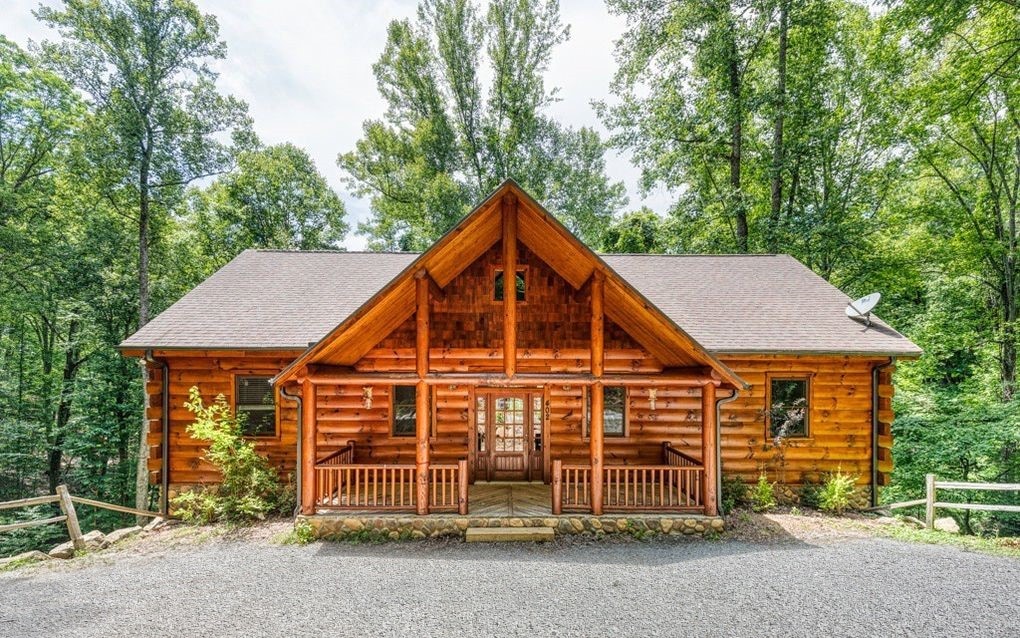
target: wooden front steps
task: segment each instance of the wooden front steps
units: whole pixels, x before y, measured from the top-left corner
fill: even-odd
[[[547,541],[553,540],[556,532],[550,527],[469,527],[465,532],[465,542],[524,542]]]

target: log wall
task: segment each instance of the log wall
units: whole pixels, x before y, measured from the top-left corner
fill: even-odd
[[[848,357],[759,356],[722,359],[752,386],[733,402],[723,406],[721,420],[723,472],[752,482],[764,469],[772,480],[791,485],[819,481],[825,473],[838,469],[858,475],[860,484],[870,484],[871,426],[871,369],[883,360]],[[180,484],[215,482],[218,476],[201,458],[203,445],[185,433],[192,416],[183,406],[190,387],[196,384],[208,402],[221,392],[232,402],[233,374],[274,374],[291,360],[283,356],[186,354],[169,357],[170,397],[171,483]],[[318,424],[317,444],[320,457],[354,439],[358,463],[414,463],[414,437],[391,436],[390,385],[371,385],[371,407],[366,407],[365,388],[360,385],[317,386]],[[627,403],[628,432],[625,438],[605,437],[606,463],[652,464],[660,462],[661,442],[666,441],[700,459],[701,417],[700,390],[688,387],[637,387],[629,388]],[[474,412],[473,386],[462,382],[457,385],[435,385],[432,391],[433,436],[430,441],[434,462],[449,463],[468,456]],[[766,435],[766,380],[769,375],[808,375],[811,389],[808,439],[790,439],[780,450]],[[573,464],[588,460],[588,442],[583,435],[585,386],[554,384],[546,388],[550,456]],[[284,475],[294,471],[296,460],[296,406],[280,401],[278,439],[258,440],[258,445]],[[881,485],[891,470],[892,370],[886,369],[879,374],[879,465]],[[147,415],[150,425],[150,468],[152,482],[160,480],[160,368],[150,366]],[[406,356],[393,356],[389,366],[376,362],[374,369],[412,370],[413,350]],[[433,371],[460,371],[464,368],[433,357]],[[614,365],[611,355],[606,369],[624,371],[629,364]]]
[[[856,357],[822,356],[769,356],[720,357],[726,364],[751,385],[751,389],[742,391],[736,400],[723,406],[721,415],[722,471],[724,475],[736,475],[753,482],[763,469],[772,480],[791,485],[820,481],[825,473],[841,470],[859,476],[858,484],[870,484],[871,432],[872,397],[871,392],[872,368],[885,361]],[[766,384],[770,375],[808,378],[810,383],[808,438],[788,439],[785,445],[777,447],[769,437],[766,428]],[[887,379],[887,390],[879,390],[890,394],[891,379]],[[891,407],[886,416],[891,420]]]
[[[221,393],[234,406],[234,375],[275,375],[299,355],[298,351],[259,352],[227,351],[157,351],[154,356],[167,362],[169,382],[169,403],[170,483],[189,485],[218,482],[218,471],[201,458],[207,443],[190,438],[185,428],[194,421],[193,416],[184,406],[191,387],[197,386],[208,405]],[[284,478],[293,473],[296,466],[296,404],[277,399],[277,437],[255,439],[258,450],[266,455]],[[162,405],[161,388],[161,366],[148,364],[146,416],[149,424],[149,458],[150,480],[158,483],[161,464],[160,454]]]

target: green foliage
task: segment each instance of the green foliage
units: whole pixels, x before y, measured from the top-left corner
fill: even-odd
[[[747,485],[739,476],[727,475],[722,475],[721,497],[721,501],[723,508],[726,513],[732,513],[736,508],[746,506],[750,503],[749,496],[749,489]]]
[[[853,506],[853,500],[856,490],[856,477],[838,470],[826,476],[818,493],[818,501],[820,509],[838,514],[842,514]]]
[[[623,184],[610,182],[605,173],[604,146],[594,130],[566,128],[545,114],[556,93],[543,82],[554,48],[568,37],[568,28],[561,23],[557,0],[492,0],[483,11],[478,2],[467,0],[423,0],[414,19],[395,20],[389,24],[386,46],[373,69],[387,108],[382,118],[365,121],[364,134],[353,150],[338,156],[354,194],[371,197],[373,218],[360,226],[374,248],[420,250],[430,245],[507,177],[515,179],[585,241],[597,246],[605,226],[625,201]]]
[[[211,262],[207,272],[219,267],[247,248],[316,250],[321,249],[338,249],[348,229],[343,201],[317,169],[308,152],[288,143],[239,152],[235,168],[204,189],[194,189],[189,199],[188,236],[197,238],[197,246],[193,247],[197,259],[207,259]]]
[[[650,209],[645,207],[639,210],[631,212],[616,220],[606,229],[602,239],[601,250],[605,252],[618,253],[660,253],[665,252],[665,240],[662,220]]]
[[[918,498],[924,494],[924,476],[932,472],[941,480],[989,482],[1016,482],[1020,475],[1020,404],[1016,401],[1005,404],[955,395],[936,394],[927,401],[910,410],[904,409],[893,427],[895,462],[892,487],[883,491],[882,500],[888,502]],[[1020,515],[1003,513],[964,512],[946,510],[958,521],[964,532],[998,535],[1020,535]],[[939,500],[965,499],[976,502],[1013,504],[1012,495],[1007,492],[946,492],[939,493]]]
[[[750,500],[753,511],[761,513],[769,511],[776,506],[776,500],[774,494],[774,483],[769,482],[766,475],[762,473],[755,484],[750,491]]]
[[[799,502],[806,507],[817,509],[820,507],[820,493],[821,489],[819,485],[805,481],[801,486],[798,492]]]
[[[172,511],[184,520],[199,523],[207,523],[219,520],[238,522],[260,520],[271,514],[289,514],[293,506],[292,491],[280,483],[279,476],[269,463],[267,458],[256,451],[254,444],[243,437],[240,421],[232,412],[224,396],[220,395],[208,406],[204,404],[197,387],[192,387],[185,405],[195,416],[195,421],[186,429],[192,438],[209,443],[203,458],[220,470],[222,480],[218,486],[197,492],[187,492],[172,500]]]

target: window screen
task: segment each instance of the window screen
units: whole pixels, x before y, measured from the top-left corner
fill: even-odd
[[[787,438],[806,437],[808,430],[809,401],[808,396],[808,379],[770,379],[769,431],[772,438]]]
[[[412,386],[394,386],[392,400],[392,433],[394,437],[416,436],[416,388]]]
[[[241,421],[242,435],[250,437],[258,437],[275,436],[276,432],[275,406],[273,389],[270,383],[270,377],[260,376],[240,376],[236,378],[235,399],[235,410],[238,417]]]

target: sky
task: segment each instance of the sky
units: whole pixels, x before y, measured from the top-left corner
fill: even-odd
[[[389,21],[414,15],[418,0],[197,0],[200,10],[218,17],[221,37],[228,45],[227,59],[217,64],[220,91],[246,100],[260,139],[269,144],[289,141],[308,150],[321,173],[344,198],[352,228],[370,215],[369,202],[349,195],[335,161],[338,153],[351,150],[361,135],[362,121],[382,116],[384,104],[378,94],[371,67],[382,51]],[[608,87],[614,71],[613,43],[625,29],[623,19],[610,15],[600,0],[561,0],[561,20],[570,26],[570,39],[555,49],[546,80],[548,86],[559,87],[559,100],[548,112],[567,126],[590,126],[606,134],[591,105],[593,99],[610,99]],[[0,33],[19,44],[56,38],[55,33],[37,21],[32,14],[40,0],[5,0]],[[630,209],[645,205],[663,214],[671,199],[665,192],[655,191],[642,200],[638,191],[639,173],[626,153],[609,152],[606,169],[612,181],[622,180],[627,188]],[[367,239],[352,232],[344,243],[348,249],[362,249]]]

